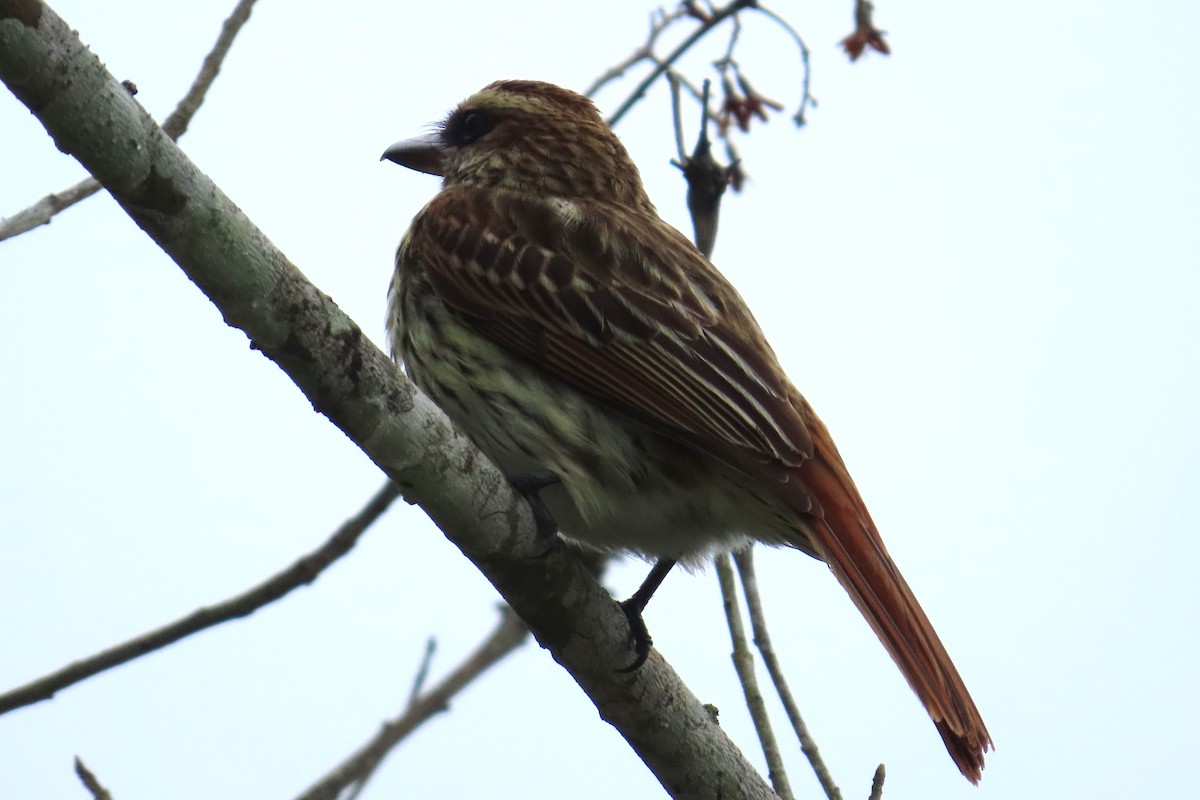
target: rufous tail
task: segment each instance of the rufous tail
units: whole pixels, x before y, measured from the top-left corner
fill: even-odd
[[[981,780],[985,752],[993,748],[991,738],[969,692],[922,608],[885,548],[877,530],[827,431],[814,414],[807,421],[814,443],[814,456],[797,469],[800,486],[790,481],[798,510],[809,509],[804,515],[810,543],[824,559],[878,635],[933,720],[949,752],[964,776],[974,784]]]

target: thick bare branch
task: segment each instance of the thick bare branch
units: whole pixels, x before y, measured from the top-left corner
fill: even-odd
[[[301,586],[312,583],[327,567],[350,550],[362,534],[390,505],[399,495],[399,489],[389,480],[359,513],[344,523],[321,547],[299,559],[289,567],[242,594],[213,606],[199,609],[176,621],[62,668],[0,696],[0,714],[53,697],[59,691],[99,673],[159,649],[199,631],[250,614]]]
[[[221,34],[203,62],[200,70],[188,91],[162,125],[163,130],[175,140],[186,131],[191,119],[202,103],[238,33],[248,19],[255,0],[239,0],[238,4],[223,24]],[[54,215],[98,192],[102,185],[93,177],[88,177],[64,191],[47,195],[23,210],[0,220],[0,241],[16,236],[50,222]]]
[[[499,471],[466,442],[325,294],[309,283],[220,190],[197,169],[48,7],[32,2],[0,3],[0,77],[44,124],[60,148],[76,157],[219,308],[228,322],[246,332],[256,348],[286,372],[318,411],[326,415],[424,509],[486,576],[637,753],[673,797],[772,797],[771,790],[657,652],[633,675],[617,671],[628,662],[628,626],[624,613],[572,552],[563,546],[546,553],[536,540],[532,513]],[[113,136],[91,137],[89,121],[102,118]]]

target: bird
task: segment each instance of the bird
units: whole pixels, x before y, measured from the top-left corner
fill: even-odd
[[[442,179],[441,189],[411,222],[399,245],[388,294],[387,327],[391,352],[419,388],[529,497],[540,525],[549,516],[564,536],[599,550],[633,553],[659,561],[627,609],[636,642],[641,608],[676,562],[691,564],[759,542],[796,549],[825,562],[867,620],[932,718],[955,764],[969,781],[978,783],[992,741],[980,713],[936,632],[890,555],[826,427],[788,378],[747,305],[732,285],[687,238],[658,215],[629,153],[588,98],[557,85],[531,80],[500,80],[471,95],[425,134],[389,146],[381,158]]]

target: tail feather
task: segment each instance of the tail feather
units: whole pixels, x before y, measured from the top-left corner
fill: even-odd
[[[813,414],[808,422],[814,441],[814,456],[797,470],[800,481],[790,481],[797,509],[805,513],[810,540],[867,619],[932,718],[952,758],[966,778],[976,784],[981,779],[985,752],[993,747],[989,733],[963,681],[913,593],[891,559],[860,496],[823,424]]]

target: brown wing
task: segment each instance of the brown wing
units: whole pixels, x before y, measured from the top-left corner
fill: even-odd
[[[652,214],[594,203],[545,200],[511,192],[460,186],[445,189],[414,222],[412,245],[440,298],[488,337],[538,363],[550,373],[648,425],[684,440],[774,483],[778,495],[797,511],[797,523],[808,537],[794,543],[823,557],[878,635],[929,712],[962,773],[977,783],[990,739],[980,715],[936,633],[888,553],[824,425],[785,377],[764,337],[735,290],[683,236]]]
[[[412,245],[440,299],[496,342],[537,362],[549,372],[653,428],[660,429],[738,464],[751,463],[784,470],[802,463],[813,452],[806,426],[789,401],[790,385],[738,294],[683,236],[654,216],[610,206],[539,199],[516,193],[462,186],[445,189],[413,223]]]

